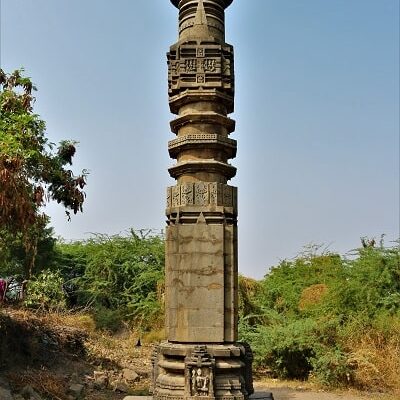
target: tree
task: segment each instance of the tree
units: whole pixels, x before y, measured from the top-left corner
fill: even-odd
[[[0,230],[12,235],[21,235],[26,255],[25,275],[26,279],[31,276],[37,250],[38,238],[49,220],[48,216],[43,212],[43,208],[48,201],[54,200],[63,205],[69,219],[71,210],[75,213],[81,211],[85,196],[84,190],[87,173],[84,169],[80,175],[75,175],[68,167],[71,163],[76,150],[74,141],[62,141],[56,149],[54,144],[50,142],[45,135],[46,127],[45,123],[37,114],[33,113],[33,106],[35,99],[31,93],[36,90],[29,78],[23,76],[23,70],[18,70],[9,75],[0,69]]]

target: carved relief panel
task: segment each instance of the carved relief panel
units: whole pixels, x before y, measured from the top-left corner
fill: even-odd
[[[191,356],[187,357],[185,360],[185,393],[187,397],[200,398],[214,398],[214,386],[215,364],[215,359],[208,354],[206,346],[196,346]]]
[[[229,185],[219,183],[197,182],[187,183],[167,188],[167,208],[171,208],[185,206],[216,206],[233,207],[235,213],[237,209],[237,188]]]
[[[195,42],[189,42],[185,44],[172,46],[171,50],[168,54],[168,64],[169,92],[170,96],[177,95],[180,91],[188,89],[198,89],[218,88],[232,95],[234,91],[233,60],[233,49],[230,45],[208,44],[210,43],[197,45]]]

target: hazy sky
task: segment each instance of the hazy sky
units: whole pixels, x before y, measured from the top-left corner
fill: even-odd
[[[327,244],[331,250],[346,252],[360,245],[360,236],[379,236],[385,232],[388,242],[399,237],[399,0],[235,0],[227,12],[227,41],[235,46],[236,92],[236,131],[232,137],[238,140],[238,157],[231,162],[238,168],[238,175],[230,183],[239,187],[239,269],[244,274],[258,278],[281,259],[294,257],[307,243]],[[84,167],[90,170],[84,213],[67,222],[63,210],[56,205],[48,207],[57,234],[69,239],[87,238],[89,232],[118,233],[131,228],[164,228],[165,187],[174,183],[166,171],[175,162],[168,157],[167,144],[173,137],[168,123],[173,117],[168,110],[166,51],[177,40],[177,10],[166,0],[1,0],[1,67],[9,72],[23,66],[39,88],[35,111],[47,121],[48,135],[53,142],[71,138],[80,142],[74,167],[77,172]]]

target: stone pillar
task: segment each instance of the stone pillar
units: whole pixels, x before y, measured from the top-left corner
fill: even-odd
[[[237,264],[237,189],[227,182],[236,175],[236,168],[227,162],[236,156],[236,141],[229,137],[235,128],[235,121],[226,116],[234,110],[234,66],[233,47],[225,42],[224,13],[233,0],[170,0],[179,10],[179,41],[171,47],[168,56],[169,101],[171,112],[178,116],[169,124],[176,137],[168,143],[169,154],[177,162],[169,170],[170,175],[177,180],[176,185],[167,189],[166,272],[166,329],[168,341],[159,345],[154,356],[153,391],[155,398],[161,400],[207,398],[211,399],[240,400],[247,398],[253,391],[251,370],[252,354],[249,346],[237,342],[238,295],[237,290],[238,271]]]

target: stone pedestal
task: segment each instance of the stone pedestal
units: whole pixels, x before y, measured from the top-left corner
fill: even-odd
[[[252,354],[249,347],[241,343],[229,344],[217,344],[199,345],[164,343],[158,347],[153,360],[154,369],[153,384],[155,391],[155,397],[160,400],[169,400],[188,399],[199,400],[210,399],[233,400],[243,400],[253,393],[252,375],[251,370]]]
[[[159,346],[154,356],[153,387],[154,398],[158,400],[203,399],[245,400],[253,393],[251,371],[252,353],[249,347],[237,342],[238,295],[237,290],[238,273],[237,258],[237,189],[227,183],[236,173],[236,168],[228,162],[236,156],[236,140],[229,138],[235,127],[235,121],[227,116],[234,110],[234,62],[233,47],[225,42],[225,10],[233,0],[170,0],[179,10],[179,40],[168,52],[168,65],[169,101],[171,112],[177,115],[170,125],[176,137],[168,143],[169,155],[177,162],[169,170],[170,175],[177,180],[176,185],[167,189],[166,270],[166,329],[168,341]]]

